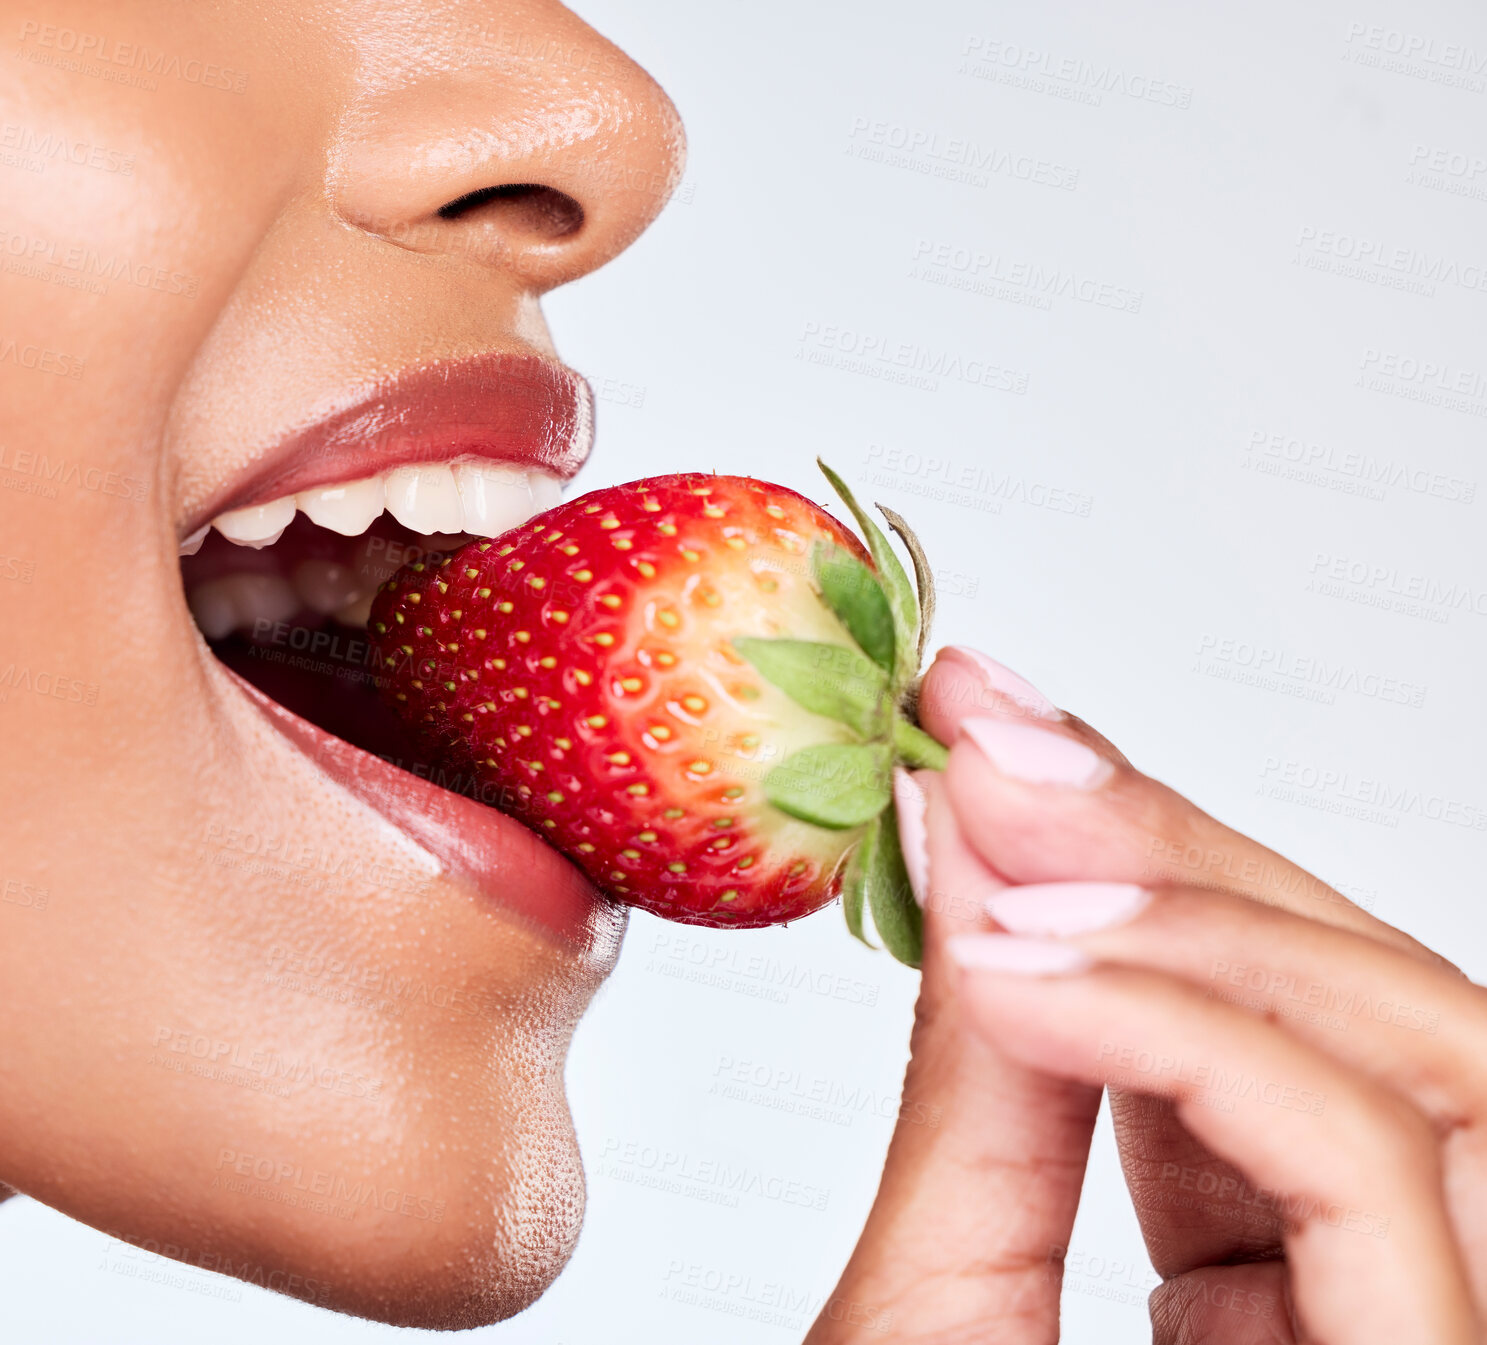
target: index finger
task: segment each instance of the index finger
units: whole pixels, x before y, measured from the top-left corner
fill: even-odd
[[[1201,887],[1230,892],[1328,924],[1362,933],[1434,963],[1444,961],[1411,937],[1371,915],[1305,869],[1211,817],[1171,788],[1139,772],[1095,730],[1058,710],[1014,674],[971,650],[942,650],[923,680],[919,703],[920,722],[936,737],[954,744],[946,773],[950,794],[968,838],[986,863],[1013,883],[1107,881]],[[1033,768],[1040,759],[1058,766],[1059,779]],[[1075,779],[1081,758],[1091,766],[1083,778]]]

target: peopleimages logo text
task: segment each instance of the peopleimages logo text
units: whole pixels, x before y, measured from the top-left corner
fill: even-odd
[[[1001,146],[987,145],[963,136],[946,136],[936,130],[857,115],[853,120],[849,141],[976,172],[998,174],[1038,184],[1071,191],[1077,189],[1080,172],[1078,168]]]
[[[6,259],[6,270],[40,279],[51,279],[48,269],[69,273],[85,288],[91,284],[95,293],[107,293],[107,282],[119,280],[138,287],[188,297],[196,296],[200,284],[199,277],[117,254],[101,252],[84,244],[59,245],[58,240],[0,230],[0,255]]]
[[[934,272],[978,280],[996,281],[1051,298],[1068,297],[1080,302],[1135,313],[1140,311],[1144,292],[1076,273],[1063,267],[1011,259],[988,250],[920,237],[915,242],[911,260],[924,270],[919,279],[935,279]]]
[[[1487,398],[1487,375],[1470,369],[1454,366],[1447,362],[1419,358],[1404,354],[1367,347],[1361,359],[1360,368],[1365,372],[1455,395],[1474,398]]]
[[[53,58],[53,53],[76,62],[95,61],[107,66],[130,70],[154,80],[172,78],[187,83],[240,94],[246,90],[248,73],[192,57],[187,58],[142,44],[116,39],[104,33],[84,31],[26,20],[22,23],[19,36],[22,44],[35,43],[31,49],[36,57],[43,57],[42,63],[62,64]]]
[[[1417,817],[1471,830],[1487,830],[1487,808],[1475,801],[1455,799],[1433,790],[1394,784],[1369,776],[1359,776],[1350,772],[1301,760],[1271,756],[1266,758],[1261,773],[1262,785],[1278,786],[1296,792],[1327,796],[1333,799],[1367,805],[1385,812]]]
[[[1025,371],[1008,368],[989,361],[865,331],[807,320],[802,329],[797,357],[859,372],[874,373],[891,381],[910,381],[917,376],[925,387],[936,387],[940,379],[1020,394],[1027,392],[1028,376]],[[892,378],[894,371],[902,371],[897,379]]]
[[[1255,675],[1264,686],[1264,679],[1272,679],[1281,684],[1307,685],[1327,694],[1349,693],[1372,699],[1419,708],[1423,705],[1426,694],[1425,686],[1363,669],[1353,665],[1298,653],[1280,646],[1205,633],[1200,636],[1196,653],[1215,667],[1228,668]]]
[[[1346,41],[1378,52],[1474,75],[1487,71],[1487,53],[1460,42],[1443,42],[1432,36],[1354,20],[1349,25]]]
[[[985,35],[977,35],[965,39],[961,53],[972,61],[1054,81],[1097,94],[1111,92],[1139,101],[1148,101],[1181,109],[1190,107],[1193,89],[1189,86],[1124,70],[1107,62],[1097,63],[1077,57],[1057,56],[1045,50]]]
[[[1480,262],[1463,263],[1456,259],[1409,246],[1391,246],[1376,240],[1335,230],[1321,229],[1309,224],[1301,226],[1295,244],[1300,252],[1359,267],[1365,272],[1391,273],[1437,284],[1449,285],[1472,291],[1487,292],[1487,264]]]

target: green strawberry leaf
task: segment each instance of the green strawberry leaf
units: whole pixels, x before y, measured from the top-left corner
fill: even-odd
[[[846,549],[831,543],[818,543],[813,551],[812,562],[813,575],[824,600],[864,652],[889,673],[893,673],[895,640],[893,616],[881,584],[872,570]]]
[[[922,663],[925,649],[928,643],[936,605],[933,574],[923,547],[916,533],[897,512],[880,504],[876,506],[902,541],[912,560],[918,597],[919,625],[917,651],[918,661]]]
[[[850,645],[785,639],[741,637],[732,640],[733,647],[767,679],[807,710],[848,725],[863,737],[878,737],[886,727],[888,681],[883,669]]]
[[[863,860],[867,899],[875,928],[884,945],[896,959],[912,967],[918,967],[922,959],[922,913],[913,896],[898,837],[896,810],[891,803],[875,823],[875,843]]]
[[[764,797],[774,806],[788,815],[826,828],[840,830],[864,825],[880,814],[890,804],[892,752],[887,743],[866,744],[821,744],[801,749],[770,770],[763,780]]]
[[[948,748],[903,717],[896,716],[892,728],[892,740],[897,760],[908,767],[916,769],[923,768],[944,770],[948,763]]]
[[[893,617],[895,633],[895,682],[899,685],[907,683],[917,672],[920,621],[918,605],[913,586],[886,536],[869,515],[858,503],[840,476],[818,458],[818,466],[855,518],[865,537]]]
[[[849,932],[862,943],[871,948],[876,948],[864,932],[863,917],[867,885],[867,872],[873,851],[877,845],[881,822],[880,816],[869,823],[862,840],[852,851],[843,883],[842,899],[844,915]]]

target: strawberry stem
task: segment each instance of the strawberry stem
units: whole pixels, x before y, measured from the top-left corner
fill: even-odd
[[[924,768],[943,770],[948,763],[948,750],[939,742],[904,718],[896,717],[893,726],[893,745],[896,758],[911,768]]]

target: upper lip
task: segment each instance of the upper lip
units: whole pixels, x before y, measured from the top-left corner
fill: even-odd
[[[575,475],[589,454],[593,437],[593,393],[583,377],[556,361],[535,354],[499,352],[424,365],[385,379],[365,394],[285,436],[185,526],[188,534],[224,511],[247,507],[313,488],[371,476],[405,464],[475,457],[539,470],[565,480]]]

